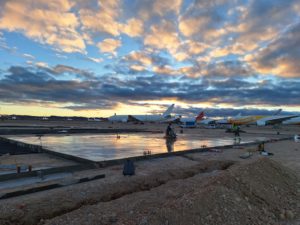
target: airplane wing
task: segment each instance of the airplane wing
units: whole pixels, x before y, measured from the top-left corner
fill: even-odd
[[[290,115],[288,116],[274,116],[268,117],[258,120],[257,121],[257,125],[261,126],[270,125],[278,124],[284,121],[298,116],[294,115]]]
[[[300,125],[300,116],[295,117],[284,121],[283,120],[283,124],[289,124]]]

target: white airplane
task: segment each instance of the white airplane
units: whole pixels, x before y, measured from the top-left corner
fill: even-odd
[[[295,117],[284,121],[283,120],[282,124],[289,125],[300,125],[300,116]]]
[[[275,116],[271,116],[265,117],[256,121],[256,124],[259,126],[273,125],[281,123],[284,123],[282,122],[293,118],[298,117],[298,115],[273,115]]]
[[[213,125],[220,124],[220,125],[224,124],[228,124],[228,120],[227,118],[219,119],[205,118],[206,119],[202,119],[200,122],[200,124],[209,125]]]
[[[197,123],[197,122],[202,120],[204,116],[204,112],[203,111],[199,113],[196,117],[190,118],[184,118],[184,117],[179,119],[179,120],[182,124],[181,127],[188,128],[196,127]]]
[[[180,122],[189,122],[191,121],[196,122],[202,120],[204,116],[204,112],[203,111],[201,112],[195,117],[188,118],[186,117],[182,117],[180,118]]]
[[[225,125],[229,124],[229,118],[224,117],[222,118],[216,119],[218,118],[207,118],[209,117],[206,118],[200,121],[202,122],[199,123],[206,125]],[[240,116],[240,114],[236,115],[239,116]]]
[[[109,121],[116,122],[161,122],[171,120],[172,118],[171,114],[174,108],[174,104],[172,104],[163,114],[153,115],[116,115],[116,114],[108,118]],[[176,119],[178,118],[174,118],[174,120]]]

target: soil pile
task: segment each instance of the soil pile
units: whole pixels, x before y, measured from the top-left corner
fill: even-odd
[[[49,220],[41,220],[40,224],[54,225],[55,224],[70,224],[74,225],[81,224],[106,224],[168,225],[211,224],[221,225],[228,224],[232,225],[249,224],[277,224],[289,222],[289,224],[295,224],[299,215],[299,178],[292,172],[280,164],[268,159],[261,159],[247,164],[238,164],[218,170],[199,171],[198,173],[192,173],[188,176],[178,179],[174,179],[155,187],[125,195],[117,199],[104,202],[100,202],[93,205],[85,205],[76,210],[62,215]]]

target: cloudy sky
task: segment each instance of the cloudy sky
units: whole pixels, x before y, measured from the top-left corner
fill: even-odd
[[[212,108],[221,113],[230,109],[243,110],[274,110],[280,107],[287,111],[300,111],[300,0],[135,0],[0,0],[0,114],[59,115],[108,116],[115,112],[122,114],[131,114],[159,112],[169,104],[175,103],[179,112],[193,112],[203,108]]]

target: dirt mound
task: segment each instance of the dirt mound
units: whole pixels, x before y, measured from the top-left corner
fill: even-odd
[[[289,170],[277,163],[268,159],[263,159],[247,164],[235,165],[226,170],[221,170],[207,171],[200,173],[193,173],[189,176],[179,179],[170,181],[147,191],[142,191],[129,194],[117,199],[106,202],[100,202],[94,205],[85,205],[78,209],[47,221],[41,221],[40,224],[74,224],[72,225],[81,224],[113,224],[164,225],[212,224],[221,225],[228,224],[232,225],[249,224],[276,224],[287,221],[291,222],[299,217],[299,178]]]
[[[18,225],[16,224],[29,225],[36,224],[42,219],[47,219],[62,215],[77,209],[86,205],[92,205],[101,202],[108,202],[130,194],[149,190],[174,180],[188,178],[200,173],[207,173],[216,170],[222,170],[229,167],[234,163],[231,161],[204,161],[200,163],[196,161],[189,160],[182,157],[172,157],[172,159],[157,160],[152,162],[146,162],[142,166],[138,166],[138,175],[130,177],[121,176],[122,166],[115,172],[120,175],[110,174],[104,179],[70,186],[32,194],[4,200],[0,202],[0,224]]]

